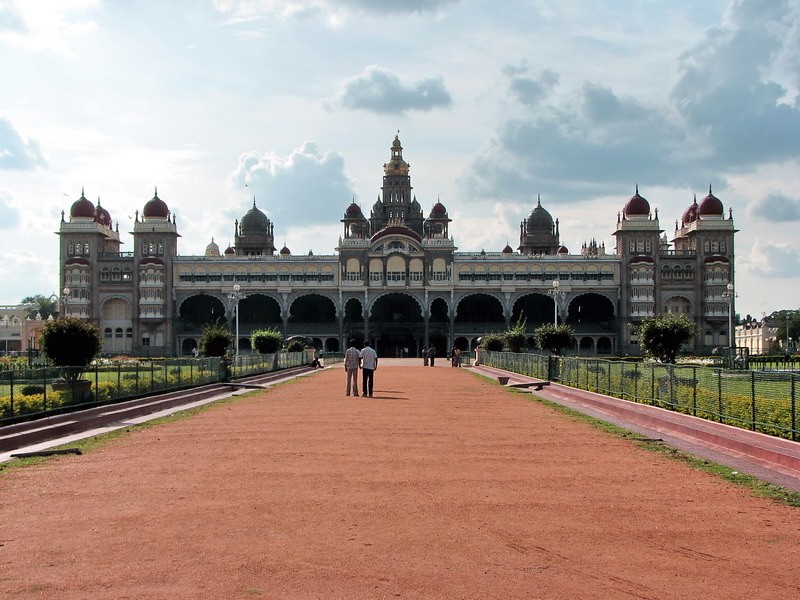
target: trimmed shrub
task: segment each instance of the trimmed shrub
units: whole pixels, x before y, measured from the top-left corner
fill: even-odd
[[[251,342],[256,351],[262,354],[274,354],[280,349],[284,341],[283,336],[279,330],[275,329],[262,329],[253,332],[251,336]]]

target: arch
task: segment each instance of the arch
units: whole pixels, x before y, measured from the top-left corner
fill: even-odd
[[[225,307],[221,299],[208,294],[197,294],[186,298],[180,304],[178,308],[178,320],[182,327],[183,331],[197,331],[201,329],[203,325],[209,325],[225,318],[226,314]]]
[[[582,337],[579,341],[579,350],[584,351],[591,352],[594,348],[594,342],[593,338],[589,337]]]
[[[389,292],[380,295],[371,302],[369,309],[369,318],[370,322],[421,322],[423,319],[423,308],[416,297],[406,293],[400,292]]]
[[[459,323],[471,322],[492,323],[504,322],[503,306],[501,301],[496,296],[486,293],[475,293],[464,296],[457,302],[456,307],[455,321]]]
[[[104,328],[103,345],[102,351],[107,354],[129,354],[132,350],[132,337],[125,338],[124,330],[132,327],[132,315],[133,307],[127,298],[112,296],[103,301],[100,308],[101,322]]]
[[[253,326],[282,324],[280,303],[277,299],[267,294],[262,294],[251,294],[239,301],[238,309],[240,326],[245,325]]]
[[[336,323],[336,308],[332,299],[321,294],[313,293],[300,295],[291,302],[289,309],[290,315],[288,320],[292,323]]]
[[[331,338],[333,337],[325,339],[325,351],[328,352],[334,352],[334,353],[339,351],[339,342],[338,338]]]
[[[615,309],[612,301],[604,295],[592,292],[576,295],[569,303],[567,317],[567,323],[574,326],[584,326],[589,325],[593,326],[602,325],[608,328],[615,319]]]
[[[429,321],[434,322],[439,322],[443,323],[449,321],[449,308],[447,302],[444,298],[439,297],[433,299],[430,304]]]
[[[665,312],[670,312],[690,316],[692,309],[692,303],[687,297],[679,294],[674,294],[666,298],[664,308]]]
[[[526,320],[527,325],[535,325],[552,322],[554,317],[554,302],[553,298],[541,293],[534,292],[522,295],[514,302],[512,313],[512,323],[518,322],[521,316]]]
[[[191,355],[194,349],[198,347],[198,342],[193,338],[184,338],[181,343],[181,354],[186,355]]]
[[[610,338],[605,336],[601,336],[603,337],[598,338],[596,345],[597,348],[596,353],[599,354],[611,354],[613,347],[612,342]]]
[[[346,300],[344,306],[344,323],[363,323],[364,316],[363,315],[363,306],[362,301],[358,298],[353,297]]]
[[[460,336],[455,338],[454,345],[462,351],[469,351],[470,345],[469,341],[465,336]]]

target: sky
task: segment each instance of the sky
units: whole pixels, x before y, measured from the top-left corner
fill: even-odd
[[[519,242],[519,224],[538,201],[560,222],[561,242],[576,254],[584,242],[595,240],[612,253],[617,216],[638,185],[670,239],[685,208],[712,189],[736,223],[736,313],[755,317],[800,304],[800,0],[273,0],[0,0],[0,235],[5,250],[0,265],[0,303],[12,304],[33,293],[48,295],[59,289],[57,232],[62,215],[81,194],[108,209],[129,251],[135,214],[157,192],[177,217],[180,255],[201,255],[212,238],[223,249],[233,242],[234,224],[255,203],[273,221],[277,247],[288,246],[294,254],[333,254],[343,227],[339,220],[353,199],[368,213],[380,192],[383,165],[398,130],[416,196],[425,213],[440,199],[452,219],[450,230],[459,251],[496,251]]]

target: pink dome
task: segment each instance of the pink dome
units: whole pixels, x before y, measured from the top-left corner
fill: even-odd
[[[558,254],[569,254],[569,252],[568,248],[562,245],[562,246],[559,247],[557,251]]]
[[[635,194],[627,202],[623,210],[623,214],[627,217],[634,216],[648,216],[650,213],[650,206],[648,202],[644,197],[640,196],[637,184]]]
[[[693,222],[697,220],[698,216],[698,209],[699,209],[697,201],[695,196],[693,203],[684,211],[681,221],[683,225]]]
[[[709,194],[704,198],[702,200],[699,205],[699,216],[724,216],[724,208],[722,202],[712,194],[710,185],[709,187]]]
[[[447,210],[444,205],[437,201],[437,203],[433,206],[429,216],[433,218],[439,218],[443,217],[447,215]]]
[[[94,221],[107,227],[111,227],[112,223],[112,219],[109,212],[104,208],[100,204],[99,198],[98,203],[96,209]]]
[[[94,219],[95,215],[95,206],[87,199],[85,197],[82,190],[82,194],[80,198],[72,204],[70,211],[70,218],[89,218]]]
[[[280,251],[280,255],[282,255],[286,256],[291,255],[291,253],[290,249],[286,246],[284,246]]]
[[[154,197],[145,204],[143,211],[143,217],[148,218],[155,218],[168,219],[170,212],[166,203],[158,197],[156,189]]]
[[[508,244],[503,248],[502,253],[505,254],[513,254],[513,250]]]
[[[345,214],[345,218],[358,218],[362,213],[360,207],[354,202],[347,207]]]

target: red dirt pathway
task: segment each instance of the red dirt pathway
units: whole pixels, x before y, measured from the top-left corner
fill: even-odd
[[[377,373],[375,398],[345,398],[343,369],[336,368],[221,405],[186,419],[134,432],[86,455],[66,457],[0,475],[0,597],[77,599],[316,598],[688,598],[779,598],[800,596],[800,511],[750,496],[748,492],[566,417],[473,374],[455,368],[383,367]]]

